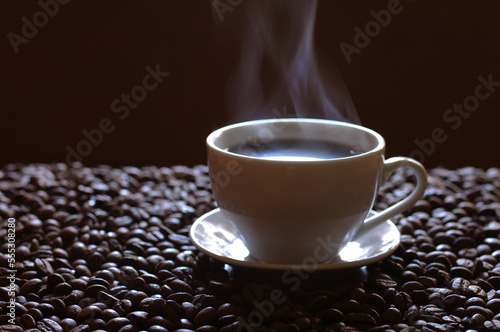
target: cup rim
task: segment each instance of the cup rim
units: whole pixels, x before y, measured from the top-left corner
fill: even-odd
[[[340,126],[348,127],[362,131],[369,134],[375,138],[377,143],[375,147],[365,152],[349,156],[328,159],[306,160],[294,160],[293,163],[321,163],[335,161],[339,161],[357,158],[383,151],[385,147],[385,140],[379,133],[369,128],[359,125],[341,121],[324,119],[308,118],[279,118],[277,119],[263,119],[240,122],[228,125],[215,130],[207,136],[206,143],[209,148],[219,152],[225,154],[239,158],[251,160],[257,160],[275,163],[290,163],[290,160],[270,159],[266,159],[232,152],[220,147],[215,144],[216,139],[225,131],[244,126],[284,122],[295,123],[313,123],[330,125],[334,124]]]

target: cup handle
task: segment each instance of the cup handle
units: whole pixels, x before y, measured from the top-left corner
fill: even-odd
[[[413,159],[404,157],[393,157],[383,162],[384,163],[381,183],[385,183],[392,172],[397,168],[406,166],[412,169],[416,177],[416,185],[412,193],[407,197],[401,201],[365,220],[364,225],[372,225],[389,219],[413,206],[424,194],[427,184],[427,174],[425,169],[420,163]]]

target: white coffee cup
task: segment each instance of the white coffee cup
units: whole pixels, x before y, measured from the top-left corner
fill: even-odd
[[[427,182],[426,171],[421,164],[411,158],[397,157],[384,160],[385,143],[383,137],[371,129],[339,121],[294,118],[258,120],[234,124],[214,131],[207,137],[208,165],[214,195],[224,217],[233,222],[244,238],[245,244],[254,258],[267,263],[299,264],[309,257],[323,263],[335,259],[340,249],[351,240],[363,224],[381,223],[411,207],[424,193]],[[274,143],[284,141],[324,142],[346,147],[356,154],[325,159],[293,157],[262,157],[259,149]],[[373,206],[379,187],[386,181],[393,170],[403,166],[411,168],[416,176],[416,187],[409,196],[385,210],[366,219]]]

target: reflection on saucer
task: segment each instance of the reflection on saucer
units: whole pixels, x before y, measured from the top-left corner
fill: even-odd
[[[253,257],[245,245],[242,236],[233,223],[225,219],[219,209],[215,209],[200,217],[192,226],[190,232],[191,239],[195,246],[201,251],[215,259],[234,266],[262,269],[285,270],[293,269],[294,265],[290,264],[271,264],[258,261]],[[391,221],[389,220],[379,224],[361,227],[354,239],[341,250],[338,257],[330,263],[315,265],[315,270],[326,270],[352,268],[371,264],[392,254],[400,243],[400,234],[396,227]]]
[[[343,261],[350,262],[355,261],[360,257],[364,256],[366,253],[367,249],[362,247],[359,242],[349,242],[339,253],[340,259]]]
[[[200,223],[197,227],[192,229],[196,238],[204,249],[227,257],[230,257],[236,260],[245,261],[250,253],[243,242],[241,234],[232,223],[228,223],[223,227],[216,223],[204,222],[206,223]]]

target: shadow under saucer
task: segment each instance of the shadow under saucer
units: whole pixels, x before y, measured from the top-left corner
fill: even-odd
[[[366,266],[332,270],[314,270],[310,267],[297,265],[296,267],[286,270],[278,270],[260,269],[237,266],[226,265],[225,268],[232,277],[241,281],[267,283],[276,285],[282,288],[292,289],[296,289],[300,288],[305,289],[332,286],[352,285],[366,280],[368,272]]]

